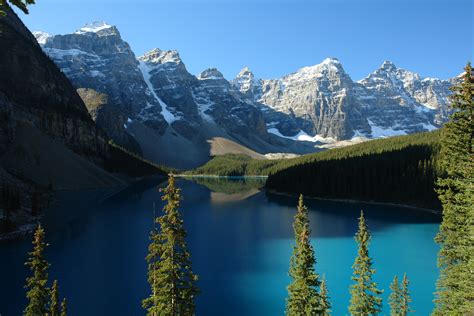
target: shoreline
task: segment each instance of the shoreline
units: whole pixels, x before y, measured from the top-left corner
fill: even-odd
[[[176,174],[175,177],[184,178],[216,178],[233,179],[252,178],[268,178],[268,176],[266,175],[250,175],[232,176],[228,176],[212,175],[200,174],[196,175],[180,174]]]
[[[443,211],[439,211],[434,209],[425,208],[406,204],[404,204],[385,202],[370,201],[350,199],[327,198],[305,195],[304,198],[307,199],[326,201],[340,202],[349,203],[354,203],[352,204],[360,203],[374,205],[387,206],[391,206],[417,210],[429,213],[436,215],[441,215]],[[291,193],[287,192],[282,192],[265,188],[264,189],[266,193],[282,196],[293,197],[298,197],[298,194]]]
[[[125,183],[109,186],[96,186],[76,188],[61,188],[55,189],[51,192],[53,195],[55,200],[54,200],[53,204],[57,202],[55,198],[58,193],[67,193],[74,192],[98,190],[110,191],[105,194],[99,201],[99,203],[112,196],[121,192],[127,188],[135,183],[151,178],[159,177],[160,178],[162,177],[161,175],[157,176],[153,175],[154,176],[145,176],[134,178],[129,179],[125,179]],[[0,232],[0,243],[12,241],[22,239],[32,235],[35,229],[37,224],[41,219],[45,213],[40,214],[32,217],[27,221],[20,224],[14,230],[7,232]],[[49,206],[53,207],[54,205]],[[165,179],[164,175],[163,179]]]
[[[314,196],[305,196],[305,198],[316,200],[328,201],[350,203],[356,204],[357,203],[363,203],[372,205],[391,206],[404,208],[409,209],[417,210],[430,213],[436,215],[442,215],[442,211],[434,209],[427,208],[406,204],[397,203],[389,202],[383,202],[360,200],[353,199],[331,198],[326,198]],[[268,178],[268,176],[262,175],[254,175],[232,176],[209,175],[203,174],[195,175],[181,174],[177,174],[176,177],[185,178],[220,178],[229,179],[252,178]],[[270,189],[263,187],[261,190],[266,192],[270,194],[292,197],[297,197],[298,194],[286,192],[282,192]]]

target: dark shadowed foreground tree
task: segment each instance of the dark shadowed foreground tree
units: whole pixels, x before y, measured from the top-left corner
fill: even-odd
[[[155,316],[162,315],[181,315],[186,316],[195,314],[195,306],[194,299],[199,291],[196,285],[197,277],[192,271],[190,259],[191,255],[187,249],[186,240],[186,232],[183,226],[183,221],[179,212],[180,200],[181,200],[180,191],[175,185],[175,178],[170,176],[168,182],[168,186],[160,191],[164,193],[162,199],[166,204],[163,209],[164,213],[162,216],[154,219],[155,223],[159,225],[159,229],[153,229],[150,237],[151,241],[146,259],[148,263],[148,279],[151,289],[151,293],[149,297],[143,300],[142,305],[147,311],[147,315]]]
[[[48,269],[51,265],[44,259],[44,250],[48,245],[45,241],[45,232],[41,225],[38,225],[33,237],[33,251],[29,253],[29,258],[25,264],[30,267],[32,274],[31,276],[27,278],[25,287],[27,290],[27,294],[28,304],[23,313],[26,316],[36,316],[41,315],[60,316],[59,295],[59,289],[57,280],[54,280],[51,289],[48,286]],[[66,315],[65,309],[62,315]]]
[[[50,293],[47,286],[48,278],[48,273],[49,263],[45,260],[43,252],[47,245],[44,240],[45,234],[44,229],[39,224],[34,234],[33,245],[33,251],[29,253],[29,259],[25,264],[30,268],[32,275],[27,278],[26,284],[28,304],[24,311],[24,316],[34,316],[47,314],[49,311],[49,305]]]
[[[50,312],[50,316],[60,316],[60,311],[59,292],[57,280],[54,280],[53,283],[51,290]]]
[[[5,11],[4,10],[6,6],[12,5],[18,8],[26,14],[30,13],[29,12],[27,6],[35,3],[35,0],[0,0],[0,15],[5,15]]]
[[[438,263],[440,270],[440,275],[437,284],[435,315],[466,315],[474,312],[474,293],[473,289],[474,281],[474,111],[473,88],[474,83],[472,67],[468,62],[460,83],[452,87],[451,105],[454,111],[449,121],[443,129],[441,139],[441,166],[445,170],[438,181],[438,193],[443,209],[443,219],[435,241],[441,245],[438,257]]]
[[[67,302],[66,298],[63,298],[63,300],[61,304],[61,312],[60,316],[67,316]]]
[[[369,255],[369,245],[371,237],[370,233],[366,224],[363,212],[361,210],[361,215],[359,219],[359,228],[355,238],[358,244],[358,254],[353,265],[353,273],[352,280],[356,282],[350,288],[351,296],[349,311],[351,315],[364,316],[375,315],[381,312],[382,308],[382,299],[380,296],[383,292],[377,288],[377,285],[372,278],[375,271],[372,267],[372,260]]]
[[[314,266],[316,262],[314,251],[309,238],[311,231],[309,223],[308,209],[304,206],[303,197],[304,196],[300,195],[296,214],[293,226],[295,235],[295,244],[292,257],[291,257],[289,273],[292,281],[288,288],[288,296],[286,310],[286,315],[326,315],[328,311],[321,297],[319,291],[320,283],[319,276],[315,271]]]

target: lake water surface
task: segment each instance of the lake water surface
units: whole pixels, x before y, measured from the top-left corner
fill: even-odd
[[[289,279],[287,274],[293,241],[292,223],[297,199],[293,197],[273,196],[257,190],[260,181],[204,179],[204,185],[185,180],[178,181],[184,197],[182,211],[188,235],[188,244],[192,254],[193,269],[199,276],[199,286],[202,292],[197,299],[197,315],[283,315]],[[150,293],[146,277],[147,268],[145,260],[153,215],[153,202],[158,213],[161,209],[160,193],[156,190],[159,180],[145,180],[115,194],[102,190],[61,193],[57,204],[44,218],[49,246],[46,255],[51,264],[50,279],[59,279],[60,291],[67,297],[70,315],[144,315],[140,301]],[[312,200],[307,200],[312,228],[312,242],[316,252],[318,273],[326,275],[332,304],[333,315],[346,315],[351,281],[352,266],[356,253],[356,245],[353,238],[357,228],[357,219],[363,207],[373,237],[370,249],[376,271],[375,280],[384,291],[384,313],[388,314],[387,298],[389,293],[389,285],[395,274],[402,276],[405,271],[411,281],[412,305],[416,315],[428,315],[433,307],[432,301],[437,277],[436,259],[438,248],[433,240],[439,225],[439,217],[425,212],[405,208]],[[31,248],[30,239],[0,244],[0,312],[1,316],[20,315],[26,302],[23,287],[28,271],[23,264]]]

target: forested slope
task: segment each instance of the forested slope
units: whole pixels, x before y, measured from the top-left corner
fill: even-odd
[[[296,193],[301,193],[305,195],[326,198],[349,199],[406,204],[415,206],[439,209],[440,205],[434,189],[435,180],[440,171],[436,164],[439,152],[439,131],[430,132],[370,141],[365,143],[306,156],[290,160],[279,162],[269,174],[266,185],[268,189],[281,192]]]

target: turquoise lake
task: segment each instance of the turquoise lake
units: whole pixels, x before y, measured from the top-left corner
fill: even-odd
[[[270,195],[258,189],[263,183],[257,179],[242,180],[201,179],[196,182],[180,179],[178,183],[183,195],[182,212],[188,234],[188,246],[192,253],[193,269],[199,276],[200,294],[196,301],[198,315],[284,315],[286,288],[290,280],[287,274],[293,243],[292,223],[297,199],[293,197]],[[70,315],[144,315],[140,301],[148,295],[146,256],[149,232],[152,227],[154,201],[158,215],[162,208],[161,195],[157,190],[158,180],[144,180],[117,193],[110,190],[95,190],[59,193],[57,203],[46,215],[44,219],[49,245],[46,255],[51,264],[50,279],[59,279],[61,293],[67,297]],[[384,291],[384,314],[388,314],[389,285],[395,275],[401,276],[406,272],[411,282],[412,308],[416,315],[429,315],[433,307],[433,294],[438,273],[436,262],[438,247],[433,241],[438,229],[440,217],[428,212],[400,207],[325,201],[307,199],[306,203],[310,210],[313,244],[317,257],[316,271],[327,278],[333,315],[347,315],[352,266],[356,253],[355,233],[360,210],[364,209],[372,238],[370,252],[376,271],[375,280]],[[0,243],[0,312],[1,316],[20,315],[26,302],[23,286],[28,271],[24,265],[31,243],[29,239]]]

